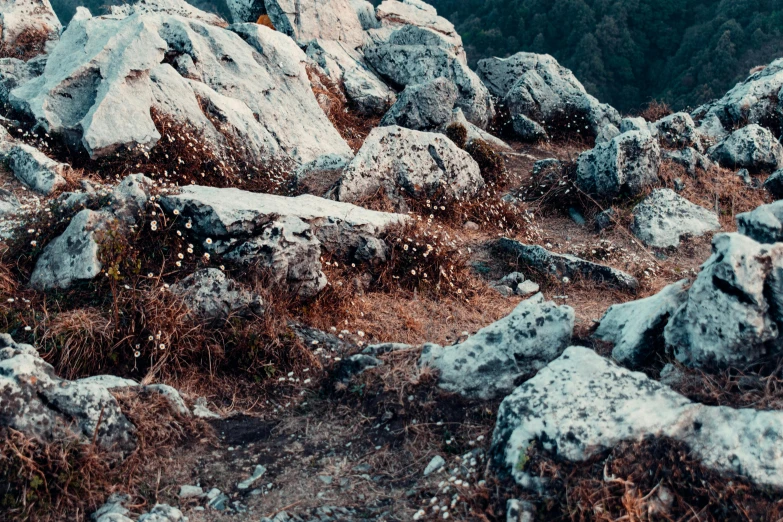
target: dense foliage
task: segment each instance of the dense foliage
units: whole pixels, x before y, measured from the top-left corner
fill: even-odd
[[[695,105],[721,95],[737,81],[745,77],[750,69],[783,55],[783,0],[429,0],[441,14],[453,22],[463,39],[472,65],[479,59],[491,56],[507,56],[522,50],[551,54],[574,72],[592,94],[624,111],[635,110],[651,99],[662,99],[677,108]]]

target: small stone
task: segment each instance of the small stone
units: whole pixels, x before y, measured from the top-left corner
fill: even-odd
[[[424,470],[423,475],[426,477],[439,470],[443,468],[446,464],[445,459],[439,455],[437,455],[431,459],[431,460]]]
[[[198,486],[186,485],[182,485],[179,492],[178,496],[183,499],[191,498],[196,497],[200,497],[204,495],[203,489]]]
[[[520,296],[524,296],[534,294],[540,291],[539,285],[532,281],[528,280],[516,286],[515,293]]]
[[[255,468],[253,474],[247,479],[237,484],[237,488],[240,490],[245,490],[247,489],[260,478],[261,478],[266,471],[265,467],[259,464]]]

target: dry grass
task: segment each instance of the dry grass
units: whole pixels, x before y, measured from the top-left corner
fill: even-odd
[[[637,115],[650,122],[655,122],[673,113],[673,111],[669,105],[662,101],[656,100],[651,100]]]
[[[50,38],[51,33],[42,28],[34,28],[30,27],[22,31],[13,43],[0,42],[0,58],[13,58],[26,61],[45,53],[45,47]]]

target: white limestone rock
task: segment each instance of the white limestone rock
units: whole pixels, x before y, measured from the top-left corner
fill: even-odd
[[[661,348],[664,327],[671,316],[687,300],[687,288],[688,280],[682,280],[666,287],[655,295],[635,301],[613,305],[607,311],[601,319],[598,327],[593,335],[596,338],[613,344],[612,358],[625,367],[639,368],[648,361],[657,348]]]
[[[35,191],[45,195],[49,195],[56,191],[65,187],[67,182],[64,176],[69,174],[71,169],[69,165],[58,162],[50,158],[34,147],[21,143],[11,144],[6,156],[6,160],[10,169],[19,180]]]
[[[650,133],[643,131],[630,131],[616,137],[608,143],[600,144],[593,149],[580,155],[577,164],[577,184],[581,190],[608,199],[615,197],[621,194],[634,195],[638,194],[650,185],[658,181],[658,171],[661,161],[661,155],[659,143]]]
[[[224,319],[233,314],[245,314],[252,313],[259,314],[263,312],[264,304],[262,298],[232,279],[228,278],[222,271],[216,268],[206,268],[197,271],[171,286],[171,292],[183,299],[190,310],[196,315],[206,319]]]
[[[688,235],[698,237],[710,232],[720,230],[721,226],[717,214],[692,203],[672,190],[664,188],[655,190],[634,208],[631,230],[643,243],[649,246],[659,248],[679,247],[681,236]]]
[[[769,130],[756,124],[750,124],[732,133],[707,151],[708,156],[722,166],[728,168],[745,168],[754,172],[765,170],[773,171],[783,167],[783,147]]]
[[[47,58],[46,54],[29,60],[27,62],[14,58],[0,58],[0,103],[7,104],[9,100],[9,96],[11,91],[43,73]]]
[[[456,88],[453,83],[444,78],[437,78],[424,83],[407,86],[399,96],[397,100],[381,120],[380,125],[385,126],[396,125],[410,129],[427,131],[442,127],[452,120],[453,111],[458,95]]]
[[[41,33],[50,40],[57,40],[62,26],[51,5],[50,0],[4,0],[0,6],[0,37],[4,43],[14,45],[21,34],[26,32]]]
[[[678,149],[688,147],[695,149],[700,152],[704,151],[702,138],[690,114],[683,112],[679,112],[667,116],[650,125],[652,132],[657,135],[661,142],[664,146]]]
[[[584,347],[569,347],[563,354],[506,398],[500,406],[491,448],[492,462],[503,474],[509,474],[523,487],[533,488],[541,484],[540,480],[528,474],[523,465],[528,447],[537,441],[549,452],[569,461],[583,461],[624,441],[639,441],[647,437],[669,437],[685,443],[704,465],[729,475],[740,475],[758,484],[779,487],[783,485],[783,413],[694,403],[642,373],[628,371]]]
[[[290,36],[301,45],[305,45],[315,39],[331,40],[344,42],[354,48],[361,46],[364,42],[364,29],[357,13],[349,0],[312,0],[305,2],[290,0],[265,0],[267,13],[278,31]]]
[[[401,208],[405,208],[402,194],[419,199],[431,197],[437,194],[446,201],[472,197],[485,185],[479,167],[470,155],[441,134],[416,131],[396,126],[374,128],[356,156],[343,173],[337,192],[338,201],[357,202],[376,194],[381,188]]]
[[[353,158],[346,156],[328,154],[320,157],[299,167],[294,173],[293,182],[297,190],[302,193],[313,194],[317,196],[322,196],[338,181],[344,170]]]
[[[773,243],[783,242],[783,199],[770,204],[761,205],[752,211],[738,214],[736,218],[739,233],[749,237],[760,243],[775,244]]]
[[[383,27],[395,29],[407,26],[414,26],[426,30],[441,40],[451,53],[455,55],[461,62],[466,64],[467,60],[461,38],[450,21],[438,15],[434,7],[421,0],[384,0],[376,9],[376,15]]]
[[[633,130],[644,131],[651,132],[651,124],[642,117],[626,117],[621,120],[619,128],[620,133],[624,133]]]
[[[132,0],[131,2],[116,6],[111,6],[110,11],[113,16],[120,17],[125,17],[137,14],[145,14],[158,13],[178,16],[198,20],[213,25],[224,27],[229,24],[219,16],[213,13],[206,12],[197,8],[183,0]]]
[[[376,15],[375,6],[367,0],[349,0],[351,5],[356,12],[362,27],[366,31],[372,29],[381,28],[381,23]]]
[[[429,344],[424,346],[419,365],[439,370],[439,387],[472,398],[487,400],[505,395],[514,389],[521,380],[528,378],[558,356],[570,344],[574,321],[574,310],[568,306],[558,306],[547,300],[539,293],[519,304],[510,315],[482,329],[462,343],[446,347]]]

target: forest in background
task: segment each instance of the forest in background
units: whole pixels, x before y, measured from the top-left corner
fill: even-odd
[[[493,56],[505,57],[522,50],[550,54],[571,69],[591,94],[625,112],[637,110],[651,100],[664,101],[676,109],[693,107],[721,95],[738,81],[746,77],[750,69],[783,56],[783,0],[428,0],[441,14],[452,22],[463,39],[472,67],[480,59]],[[78,5],[84,5],[96,14],[107,4],[107,0],[55,0],[51,3],[63,21],[69,20]],[[228,16],[224,0],[189,0],[198,7]]]

